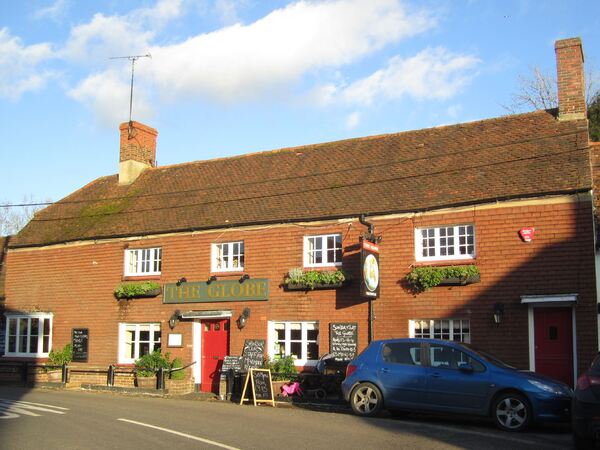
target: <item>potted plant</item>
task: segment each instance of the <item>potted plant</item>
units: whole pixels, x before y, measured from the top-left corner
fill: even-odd
[[[280,393],[282,386],[289,383],[297,378],[298,371],[295,365],[295,357],[289,354],[288,356],[271,359],[267,356],[262,367],[271,370],[273,393],[276,395]]]
[[[411,289],[415,293],[419,293],[439,285],[465,285],[480,282],[480,273],[478,267],[474,265],[465,265],[463,266],[453,266],[437,267],[431,266],[415,267],[406,275],[405,279]]]
[[[160,350],[156,350],[152,352],[144,355],[135,361],[135,367],[136,383],[137,387],[151,389],[157,389],[157,380],[156,376],[159,368],[168,369],[170,368],[170,361],[169,363],[170,354],[168,351],[165,355],[162,355]]]
[[[287,290],[306,290],[339,288],[350,282],[351,278],[342,268],[334,271],[321,271],[313,270],[305,272],[302,268],[293,268],[289,270],[288,275],[284,280],[284,284]]]
[[[47,373],[49,382],[61,382],[62,378],[62,366],[67,365],[72,361],[72,344],[68,343],[62,349],[56,350],[51,350],[48,356],[48,361],[46,365],[45,369]]]
[[[115,289],[114,294],[117,299],[146,298],[156,297],[161,293],[161,289],[159,283],[153,282],[144,282],[142,283],[120,283]]]

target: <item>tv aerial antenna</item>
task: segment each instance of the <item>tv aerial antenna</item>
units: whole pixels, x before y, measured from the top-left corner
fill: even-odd
[[[117,56],[108,59],[127,59],[131,61],[131,82],[130,91],[129,114],[129,124],[128,131],[130,140],[132,136],[132,100],[133,96],[134,76],[134,70],[135,62],[140,58],[152,58],[150,53],[147,54],[143,55]]]

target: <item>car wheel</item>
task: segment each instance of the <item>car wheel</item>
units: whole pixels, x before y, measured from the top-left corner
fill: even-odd
[[[354,388],[351,394],[350,399],[352,410],[359,415],[369,417],[377,415],[381,410],[383,406],[383,397],[379,389],[372,383],[364,382],[366,383],[361,383]]]
[[[531,408],[525,397],[516,393],[507,393],[497,397],[493,404],[492,413],[495,424],[501,429],[507,431],[523,431],[528,427],[531,420]]]

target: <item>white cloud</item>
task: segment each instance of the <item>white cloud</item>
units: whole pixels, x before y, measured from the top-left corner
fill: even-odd
[[[151,40],[155,37],[156,33],[170,21],[180,16],[182,12],[182,0],[160,0],[151,8],[142,8],[134,10],[125,15],[106,16],[100,13],[95,14],[89,22],[73,27],[66,44],[61,53],[65,59],[91,64],[98,64],[98,62],[114,56],[145,54],[151,45]]]
[[[0,28],[0,97],[15,99],[19,98],[24,92],[39,90],[45,85],[47,80],[53,75],[51,71],[40,69],[37,66],[41,63],[50,59],[54,56],[50,45],[46,43],[27,46],[23,44],[20,38],[12,36],[7,28]]]
[[[242,7],[247,6],[248,2],[245,0],[216,0],[215,2],[214,9],[223,24],[229,25],[241,22],[238,14],[238,10]]]
[[[350,114],[346,119],[346,128],[348,129],[352,129],[356,127],[359,123],[361,118],[361,116],[360,112],[356,111]]]
[[[264,94],[295,82],[308,73],[325,68],[334,68],[351,63],[389,44],[424,31],[434,26],[434,19],[424,11],[408,13],[398,0],[372,0],[368,2],[361,0],[338,0],[320,3],[301,1],[286,6],[249,25],[234,25],[214,32],[193,37],[179,44],[151,49],[154,59],[151,76],[163,92],[181,96],[208,96],[218,100],[234,100],[259,97]]]
[[[87,78],[68,93],[70,97],[87,105],[95,114],[101,124],[108,127],[114,126],[115,122],[123,122],[128,120],[130,91],[130,86],[117,71],[113,70],[99,74],[95,74]],[[136,120],[145,121],[152,117],[152,110],[149,103],[143,94],[143,90],[138,89],[135,93],[133,104],[133,115]]]
[[[339,95],[342,100],[351,104],[370,105],[376,101],[385,101],[394,100],[406,95],[420,100],[425,99],[446,99],[456,94],[474,74],[474,69],[480,61],[475,56],[454,54],[443,48],[424,49],[413,57],[404,59],[397,56],[390,59],[386,68],[378,70],[369,76],[353,83],[341,90]]]
[[[59,22],[63,19],[70,5],[67,0],[56,0],[55,2],[46,7],[38,9],[34,14],[35,19],[44,19],[48,18],[54,21]]]

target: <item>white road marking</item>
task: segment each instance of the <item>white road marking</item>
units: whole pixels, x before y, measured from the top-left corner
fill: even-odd
[[[51,405],[6,399],[0,399],[0,419],[11,419],[20,417],[20,415],[26,415],[36,417],[42,415],[32,411],[38,411],[59,414],[65,414],[64,410],[68,412],[68,408]]]
[[[233,447],[214,441],[202,438],[184,433],[169,429],[148,424],[122,418],[117,419],[117,420],[142,426],[162,431],[183,437],[212,445],[223,448],[231,450],[240,450],[239,448]]]

